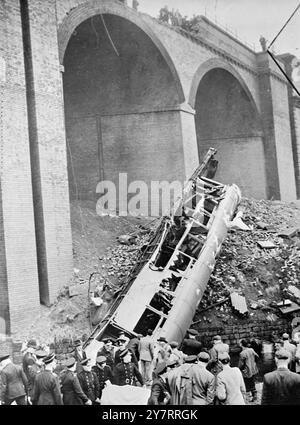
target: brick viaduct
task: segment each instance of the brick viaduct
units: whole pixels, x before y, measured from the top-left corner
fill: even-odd
[[[0,263],[0,325],[9,334],[21,323],[39,315],[40,303],[50,305],[61,287],[68,284],[72,273],[72,245],[70,219],[70,199],[96,200],[96,185],[101,179],[116,180],[119,172],[127,172],[130,180],[184,180],[193,170],[208,147],[213,146],[219,150],[220,166],[217,177],[225,182],[237,182],[244,195],[293,201],[299,194],[299,138],[300,110],[286,81],[266,52],[256,53],[203,17],[197,39],[134,10],[117,0],[1,0],[0,5]],[[290,55],[281,58],[289,67]]]

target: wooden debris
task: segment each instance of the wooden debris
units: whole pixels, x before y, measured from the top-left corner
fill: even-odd
[[[268,229],[268,224],[264,222],[260,221],[256,223],[256,224],[259,229],[266,230]]]
[[[283,306],[282,307],[278,307],[282,314],[290,314],[300,310],[300,306],[297,304],[293,302],[289,305]]]
[[[290,238],[297,235],[299,232],[299,227],[292,227],[294,228],[289,228],[281,230],[278,232],[278,236],[281,237],[286,238]]]
[[[289,285],[287,289],[290,294],[291,294],[296,298],[300,300],[300,290],[296,287],[292,285]]]
[[[248,310],[245,297],[240,295],[236,292],[232,292],[230,296],[233,309],[239,314],[244,316],[244,315],[248,314]]]
[[[268,240],[264,241],[257,241],[257,243],[260,248],[267,249],[272,249],[276,248],[276,246],[272,241]]]
[[[76,296],[80,294],[79,288],[73,285],[71,286],[69,286],[68,289],[68,293],[69,297],[71,297]]]

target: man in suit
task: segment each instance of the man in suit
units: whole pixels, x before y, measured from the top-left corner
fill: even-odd
[[[137,335],[131,339],[130,340],[127,345],[127,348],[131,349],[135,355],[138,362],[140,360],[139,351],[139,345],[140,341],[143,336],[144,335],[138,334]]]
[[[53,353],[48,356],[44,358],[45,369],[41,372],[37,374],[34,383],[32,399],[33,404],[40,405],[62,405],[62,398],[60,393],[59,382],[57,376],[53,372],[56,366],[56,361],[55,354]]]
[[[290,360],[290,353],[283,349],[279,349],[275,354],[275,359],[277,370],[264,375],[261,405],[300,405],[300,376],[296,373],[292,372],[287,368]]]
[[[251,401],[251,394],[252,396],[252,401],[257,401],[257,392],[255,382],[255,378],[258,373],[258,369],[256,363],[256,361],[259,357],[257,353],[251,348],[248,340],[241,339],[242,350],[239,356],[239,362],[238,366],[242,373],[244,380],[246,388],[246,393],[247,391],[249,397],[249,401]]]
[[[147,403],[149,405],[167,405],[171,397],[170,394],[167,382],[166,383],[167,362],[163,362],[158,364],[153,373],[154,377],[153,382],[151,388],[151,393]]]
[[[65,365],[67,368],[67,370],[61,372],[60,380],[61,384],[61,390],[63,397],[63,405],[91,405],[92,403],[83,391],[80,385],[77,375],[75,374],[76,368],[76,362],[75,358],[71,358],[66,361]]]
[[[9,353],[5,353],[0,356],[0,383],[1,381],[0,389],[0,400],[1,404],[9,405],[15,401],[19,405],[26,405],[26,397],[28,393],[28,381],[26,376],[24,372],[21,367],[13,364],[10,358]]]
[[[41,350],[37,350],[35,353],[36,361],[33,360],[35,359],[28,359],[27,364],[28,389],[28,402],[30,405],[32,399],[34,383],[36,378],[37,374],[44,370],[44,366],[43,359],[47,357],[47,353],[45,351]]]
[[[202,346],[201,342],[199,342],[196,338],[197,335],[198,337],[198,333],[196,330],[192,329],[188,329],[187,334],[187,338],[184,339],[182,345],[182,349],[183,353],[189,356],[192,355],[197,355],[200,353]]]
[[[142,376],[139,371],[136,365],[132,361],[132,354],[127,348],[120,353],[120,357],[121,361],[115,368],[114,374],[116,386],[117,385],[121,386],[128,385],[136,386],[136,381],[140,381],[139,382],[142,387],[144,383]]]
[[[97,365],[93,366],[92,370],[95,374],[97,377],[99,384],[99,392],[98,397],[100,400],[102,396],[102,392],[106,385],[110,383],[113,383],[113,374],[111,369],[106,363],[106,357],[102,356],[98,356],[96,360],[96,364]]]
[[[208,364],[207,369],[216,376],[223,368],[222,364],[219,360],[219,355],[222,353],[229,353],[229,345],[224,343],[223,343],[222,339],[220,335],[216,335],[213,339],[213,347],[209,350],[210,360]]]
[[[35,354],[37,347],[37,343],[36,341],[32,339],[33,340],[29,340],[27,344],[27,348],[23,357],[22,362],[23,370],[27,378],[28,380],[29,378],[29,366],[30,366],[36,362],[36,358]]]
[[[141,368],[141,373],[144,380],[146,386],[151,384],[152,379],[151,375],[154,356],[154,342],[152,336],[153,333],[151,329],[147,329],[147,335],[140,339],[139,346],[139,353]]]
[[[81,361],[87,358],[85,351],[83,349],[83,344],[81,340],[80,339],[76,339],[74,343],[75,348],[74,352],[74,356],[76,360],[77,364],[76,365],[76,373],[79,374],[83,369],[81,363]]]
[[[216,395],[218,399],[222,404],[227,405],[245,405],[245,400],[246,390],[244,380],[241,372],[238,367],[230,367],[230,357],[228,353],[224,352],[219,354],[219,360],[223,366],[223,370],[217,375],[216,379],[217,383],[216,388]]]
[[[190,355],[185,358],[185,363],[168,373],[167,380],[171,393],[171,404],[176,405],[201,405],[212,404],[214,399],[214,395],[215,381],[214,377],[206,368],[207,363],[209,356],[207,353],[199,353],[199,363],[196,355]]]

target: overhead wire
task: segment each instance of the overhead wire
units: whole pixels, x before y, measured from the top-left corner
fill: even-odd
[[[288,24],[297,11],[300,7],[300,2],[292,14],[283,26],[278,33],[274,38],[268,47],[269,50],[270,48],[284,29]]]

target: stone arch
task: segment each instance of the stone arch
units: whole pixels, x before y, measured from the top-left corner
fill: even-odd
[[[101,2],[89,1],[74,9],[67,15],[59,28],[59,42],[60,60],[64,67],[63,78],[65,123],[68,160],[69,192],[71,201],[97,201],[100,197],[97,191],[98,183],[107,180],[114,183],[117,188],[121,187],[120,178],[124,175],[129,183],[140,180],[150,185],[152,181],[161,180],[175,181],[180,176],[184,179],[185,168],[183,155],[184,143],[181,126],[180,117],[184,94],[176,69],[167,51],[158,38],[138,14],[121,4],[105,1]]]
[[[245,82],[237,71],[230,65],[219,59],[211,59],[199,67],[193,79],[189,96],[189,102],[195,111],[195,123],[199,160],[210,146],[218,150],[220,160],[216,179],[228,184],[235,183],[239,185],[244,195],[259,198],[266,198],[266,177],[264,143],[260,115],[252,95]]]
[[[195,108],[196,98],[199,85],[203,77],[211,70],[218,68],[220,68],[230,73],[239,82],[241,86],[248,96],[254,111],[255,111],[257,120],[259,121],[259,125],[261,126],[261,120],[259,111],[256,103],[251,92],[248,87],[244,80],[234,67],[224,60],[217,58],[212,58],[201,64],[194,75],[191,85],[188,102],[192,108]]]
[[[173,77],[177,90],[180,104],[185,101],[185,97],[182,85],[178,73],[172,60],[167,50],[159,38],[147,24],[147,23],[142,20],[137,12],[116,2],[111,2],[111,0],[104,0],[100,2],[96,0],[90,0],[72,9],[63,20],[58,29],[58,36],[59,56],[60,64],[63,65],[64,57],[69,41],[74,31],[80,24],[88,19],[98,15],[106,14],[110,14],[118,16],[127,20],[134,24],[138,27],[148,36],[159,51],[167,64]]]

